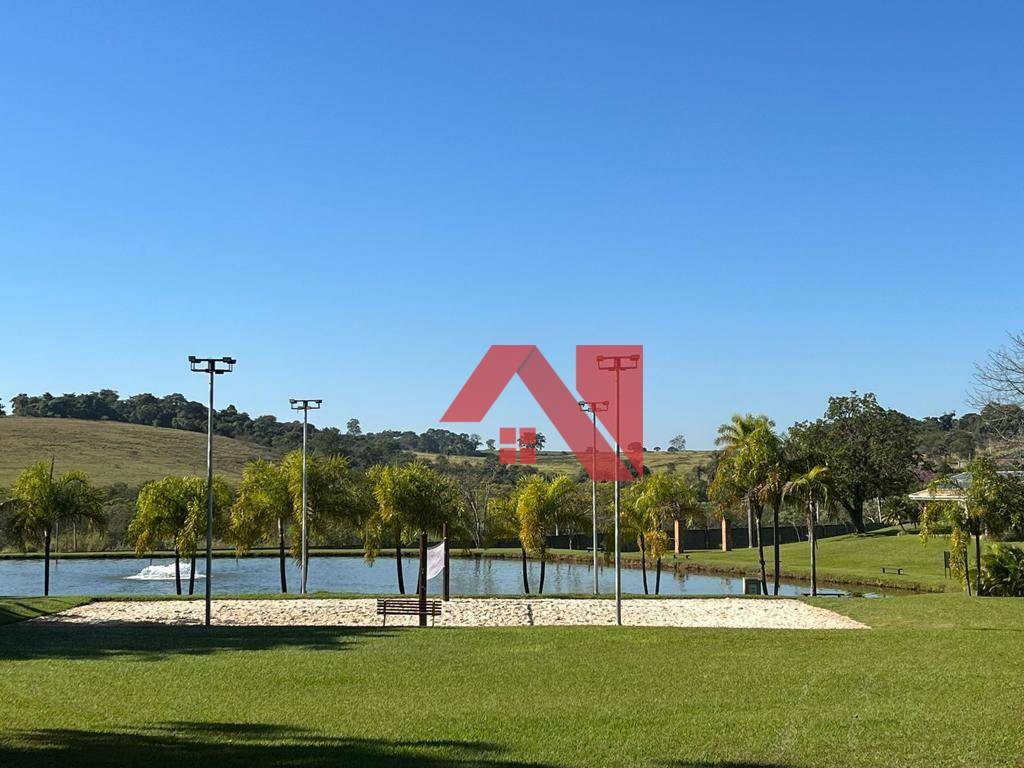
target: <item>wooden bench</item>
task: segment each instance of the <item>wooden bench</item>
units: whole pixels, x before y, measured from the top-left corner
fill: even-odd
[[[376,614],[383,617],[383,625],[385,627],[388,615],[408,615],[421,616],[421,607],[419,598],[378,598],[376,602]],[[424,615],[430,616],[432,626],[435,618],[441,615],[441,600],[426,600]]]
[[[847,597],[850,595],[848,593],[824,591],[819,590],[817,596],[818,597],[829,597],[840,598]],[[813,595],[809,592],[801,592],[802,596],[806,597],[810,597]]]
[[[904,567],[884,566],[880,568],[882,574],[892,574],[903,575]]]

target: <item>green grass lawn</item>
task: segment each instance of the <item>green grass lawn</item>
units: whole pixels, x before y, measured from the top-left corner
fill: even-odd
[[[88,602],[89,598],[81,597],[59,597],[9,598],[0,597],[0,626],[9,624],[65,610]]]
[[[111,422],[67,419],[0,417],[0,486],[9,485],[23,469],[35,462],[55,458],[57,471],[82,470],[99,486],[122,482],[132,486],[172,474],[203,474],[206,470],[206,436],[200,433]],[[278,454],[273,449],[223,437],[215,437],[216,471],[232,480],[237,480],[245,463],[255,457],[276,458]]]
[[[847,535],[819,540],[818,565],[819,580],[824,584],[861,585],[920,591],[962,591],[957,580],[945,578],[942,554],[949,544],[946,536],[933,536],[925,546],[914,532],[905,534],[891,528],[866,535]],[[668,555],[663,560],[665,567],[677,566],[683,569],[731,574],[758,574],[757,549],[740,548],[725,553],[718,550],[691,550],[682,556]],[[780,551],[782,578],[810,581],[810,551],[806,542],[781,545]],[[520,557],[520,550],[515,548],[492,548],[487,550],[455,550],[456,554],[467,552],[483,556],[510,558]],[[592,555],[584,550],[550,549],[549,557],[590,560]],[[623,559],[626,564],[636,566],[640,557],[638,552],[624,552]],[[904,567],[903,575],[881,573],[882,566]],[[765,547],[766,566],[770,577],[772,571],[772,547]]]
[[[399,629],[135,627],[47,626],[28,621],[0,628],[0,766],[137,765],[151,767],[217,764],[221,766],[731,766],[1015,766],[1024,754],[1024,633],[1024,600],[975,599],[950,594],[818,601],[876,627],[868,631],[719,630],[631,628]]]
[[[840,583],[874,585],[933,591],[961,591],[958,581],[944,577],[943,551],[948,548],[948,537],[933,536],[925,546],[915,533],[903,534],[896,530],[889,529],[866,535],[846,535],[818,540],[818,579]],[[678,562],[686,566],[720,571],[752,574],[758,572],[757,549],[742,548],[727,552],[716,550],[696,550],[688,552],[688,558],[668,558],[668,562]],[[810,579],[810,549],[806,542],[781,545],[780,551],[782,577]],[[904,567],[903,575],[880,573],[883,566]],[[772,572],[772,550],[769,546],[765,551],[766,567]]]

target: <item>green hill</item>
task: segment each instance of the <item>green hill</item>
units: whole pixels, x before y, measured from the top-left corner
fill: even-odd
[[[0,417],[0,486],[9,485],[21,470],[34,462],[56,458],[56,471],[83,470],[98,486],[122,482],[132,486],[171,474],[203,474],[206,467],[206,435],[201,433],[112,422],[65,419]],[[279,458],[273,449],[223,437],[214,437],[215,471],[232,480],[239,478],[244,463],[256,457]]]
[[[22,470],[34,462],[55,457],[57,471],[82,470],[98,485],[107,485],[121,482],[133,486],[171,474],[201,474],[205,472],[206,436],[202,433],[105,421],[23,417],[0,417],[0,487],[9,485]],[[280,457],[275,449],[238,440],[215,436],[215,470],[231,480],[237,480],[246,461],[258,457],[276,459]],[[711,458],[711,451],[684,451],[679,453],[651,452],[645,453],[645,461],[653,472],[665,471],[671,463],[680,474]],[[538,454],[538,469],[574,474],[581,468],[571,452],[545,451]],[[450,461],[482,462],[483,457],[451,456]],[[435,454],[420,453],[420,457],[431,460],[436,458]]]

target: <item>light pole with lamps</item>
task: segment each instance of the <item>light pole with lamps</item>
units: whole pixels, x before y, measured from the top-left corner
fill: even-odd
[[[214,500],[213,481],[213,446],[214,376],[232,372],[237,360],[231,357],[211,358],[201,358],[190,355],[188,359],[192,372],[207,373],[209,377],[208,423],[207,446],[207,513],[205,595],[205,626],[209,627],[211,623],[212,572],[212,551]]]
[[[596,445],[597,431],[596,425],[597,413],[608,411],[609,401],[586,401],[580,400],[579,405],[582,411],[592,414],[593,431],[592,448],[592,521],[593,525],[592,538],[594,582],[594,595],[599,594],[597,523],[597,493],[596,489],[597,477],[597,449]]]
[[[307,446],[308,424],[308,411],[319,409],[322,403],[322,399],[289,399],[292,410],[301,410],[303,414],[302,463],[302,496],[301,535],[301,565],[300,594],[306,594],[307,590],[308,558],[307,514]]]
[[[620,437],[620,373],[625,370],[633,370],[639,367],[639,354],[627,355],[598,355],[596,359],[599,370],[612,371],[615,375],[615,400],[616,406],[615,429],[614,504],[615,590],[616,624],[621,626],[621,568],[619,475],[621,468],[619,435]]]

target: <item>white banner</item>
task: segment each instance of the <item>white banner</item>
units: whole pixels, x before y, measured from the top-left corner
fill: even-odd
[[[427,580],[432,579],[444,570],[444,541],[442,543],[427,549],[427,553],[426,576]]]

